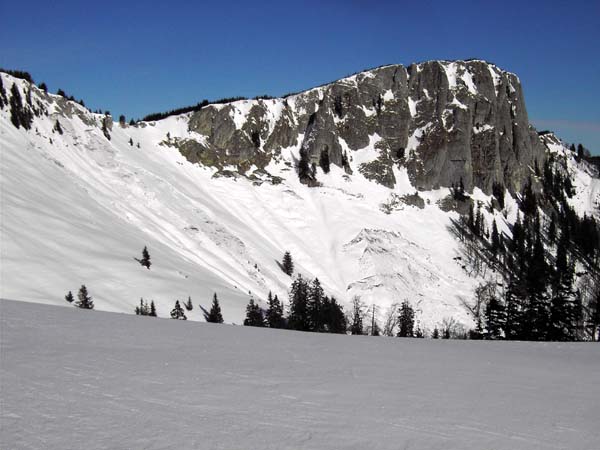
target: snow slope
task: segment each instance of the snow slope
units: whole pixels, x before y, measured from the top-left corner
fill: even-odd
[[[600,363],[600,346],[593,344],[431,340],[328,335],[175,321],[6,301],[0,301],[2,407],[0,411],[0,447],[8,449],[168,449],[346,449],[549,450],[597,450],[600,437],[597,421]]]
[[[50,115],[35,118],[32,130],[17,129],[10,123],[8,107],[0,111],[1,266],[0,297],[63,305],[63,295],[85,283],[100,310],[131,313],[141,297],[157,302],[159,316],[168,316],[175,300],[189,297],[208,308],[214,291],[219,295],[226,322],[241,322],[250,295],[262,302],[270,289],[284,299],[292,280],[277,265],[286,249],[291,252],[298,272],[310,278],[319,277],[327,292],[347,304],[356,295],[367,305],[376,304],[382,314],[389,306],[407,299],[415,305],[419,322],[429,329],[450,316],[469,327],[471,320],[461,302],[470,299],[480,279],[466,273],[455,258],[459,253],[458,243],[447,229],[455,213],[442,212],[436,202],[450,193],[447,189],[419,193],[426,203],[423,210],[396,200],[415,191],[404,169],[394,169],[397,182],[393,190],[365,179],[356,168],[376,156],[374,135],[366,148],[352,153],[353,176],[334,166],[329,174],[318,173],[322,187],[310,188],[299,182],[292,165],[298,156],[299,147],[284,149],[268,168],[270,173],[283,179],[282,184],[257,183],[243,177],[215,177],[215,169],[189,163],[169,142],[172,138],[203,140],[204,136],[188,131],[188,115],[177,116],[136,127],[113,125],[108,141],[101,131],[102,116],[90,112],[69,101],[69,114],[57,96],[46,95],[33,86],[32,97],[46,104]],[[147,245],[153,262],[151,270],[143,269],[135,260]],[[24,96],[28,83],[2,73],[6,91],[15,82]],[[198,307],[188,315],[191,320],[202,320]],[[266,102],[273,114],[277,114],[278,102]],[[58,119],[65,134],[52,131]],[[481,192],[476,198],[488,201]]]

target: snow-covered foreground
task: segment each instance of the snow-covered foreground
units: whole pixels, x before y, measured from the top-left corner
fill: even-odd
[[[323,335],[151,318],[1,300],[1,448],[12,449],[141,449],[404,449],[548,449],[597,450],[600,437],[597,416],[600,393],[600,345],[580,344],[450,341]]]

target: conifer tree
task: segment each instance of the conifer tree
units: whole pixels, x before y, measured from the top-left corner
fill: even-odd
[[[205,320],[211,323],[222,323],[224,322],[216,292],[213,296],[213,301],[209,312],[204,314]]]
[[[346,317],[343,311],[343,307],[339,305],[334,297],[330,298],[326,296],[323,301],[323,313],[326,331],[330,333],[345,334],[347,330],[347,322]]]
[[[150,311],[149,316],[153,317],[157,317],[157,314],[155,305],[154,301],[151,301],[150,306]]]
[[[299,274],[292,284],[290,291],[290,310],[288,318],[288,325],[290,329],[301,331],[310,331],[311,327],[308,304],[308,283]]]
[[[243,323],[245,326],[264,327],[265,325],[263,313],[261,309],[257,303],[255,303],[253,298],[251,298],[246,308],[246,317]]]
[[[86,309],[92,309],[94,308],[94,304],[92,300],[92,297],[88,295],[88,293],[87,289],[85,285],[82,285],[78,293],[78,300],[77,305],[79,308]]]
[[[46,83],[42,82],[43,83],[40,83],[39,87],[44,93],[48,93],[48,89]]]
[[[440,337],[439,329],[438,329],[436,325],[432,333],[432,339],[439,339]]]
[[[266,322],[268,327],[273,328],[284,328],[285,322],[283,315],[283,306],[279,300],[276,294],[274,297],[270,291],[267,299],[268,307],[266,314]]]
[[[414,333],[414,311],[410,304],[405,300],[401,305],[400,310],[399,319],[398,317],[399,328],[398,337],[413,337]]]
[[[283,257],[282,266],[282,271],[291,277],[294,271],[294,264],[292,258],[292,257],[289,251],[286,251]]]
[[[175,303],[174,309],[172,310],[170,314],[172,319],[181,320],[187,320],[187,318],[184,312],[183,307],[182,309],[178,300]]]
[[[359,297],[353,297],[353,303],[352,322],[350,326],[350,331],[352,335],[364,335],[363,322],[363,315],[364,315],[363,311],[364,307]]]
[[[342,154],[342,167],[346,170],[344,171],[349,172],[350,170],[349,162],[347,154],[345,150],[344,150]]]
[[[148,269],[150,269],[151,264],[150,257],[149,253],[146,246],[145,246],[142,252],[142,259],[138,260],[140,264]]]
[[[317,277],[315,279],[309,289],[308,297],[308,313],[312,331],[320,332],[323,331],[325,326],[323,314],[323,302],[325,295],[322,287]]]
[[[70,290],[66,296],[65,295],[65,300],[70,303],[73,303],[74,299],[74,297],[71,291]]]
[[[191,296],[188,296],[188,298],[187,302],[184,303],[184,305],[187,311],[191,311],[193,310],[193,306],[191,298]]]
[[[488,339],[498,339],[502,336],[502,332],[505,326],[505,308],[501,301],[493,294],[485,305],[484,316],[486,332],[485,337]]]
[[[132,146],[134,145],[132,138],[130,138],[129,141],[129,145]]]

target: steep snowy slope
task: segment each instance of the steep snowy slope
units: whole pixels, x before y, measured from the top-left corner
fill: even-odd
[[[292,280],[277,265],[286,249],[292,253],[298,274],[321,279],[326,291],[346,303],[357,294],[367,305],[378,304],[381,313],[392,304],[407,299],[417,307],[417,319],[430,328],[449,316],[469,326],[471,320],[461,302],[470,299],[480,278],[468,276],[456,259],[459,244],[446,229],[458,213],[442,211],[436,203],[450,193],[447,188],[419,192],[423,209],[401,198],[416,193],[406,169],[395,164],[393,189],[365,178],[359,166],[378,158],[378,136],[372,136],[368,144],[350,155],[351,175],[333,164],[329,175],[318,169],[319,187],[308,187],[298,181],[294,168],[303,140],[276,153],[263,171],[250,166],[249,176],[239,176],[239,166],[194,164],[181,155],[186,141],[204,142],[207,137],[190,129],[190,113],[132,127],[108,123],[110,141],[101,130],[104,118],[60,97],[46,94],[24,81],[1,73],[6,91],[16,83],[24,100],[30,88],[33,104],[42,104],[49,114],[34,118],[31,131],[13,127],[8,106],[0,111],[1,179],[1,298],[64,304],[63,295],[85,283],[100,310],[132,312],[140,297],[157,302],[159,315],[167,316],[175,300],[191,297],[195,304],[209,305],[213,291],[219,295],[226,321],[240,323],[250,294],[263,302],[269,289],[285,299]],[[134,260],[147,245],[153,262],[151,270],[144,269]],[[585,195],[598,191],[597,180],[589,177]],[[197,307],[188,317],[200,320],[201,312]],[[475,188],[475,197],[485,201],[489,198]],[[243,101],[226,107],[242,109]],[[53,129],[59,120],[63,134]],[[271,112],[277,114],[277,101]]]

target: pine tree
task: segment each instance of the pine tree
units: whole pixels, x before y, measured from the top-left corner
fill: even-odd
[[[246,317],[243,323],[245,326],[264,327],[265,325],[263,314],[262,310],[257,303],[255,303],[253,298],[251,298],[246,308]]]
[[[175,302],[175,306],[174,308],[171,312],[170,314],[172,319],[181,320],[187,320],[187,318],[185,314],[183,309],[182,309],[178,300]]]
[[[46,83],[42,82],[43,83],[40,83],[39,87],[43,92],[47,94],[48,93],[48,89]]]
[[[66,296],[65,295],[65,300],[70,303],[73,303],[74,299],[74,297],[71,291],[70,290]]]
[[[151,264],[150,257],[149,253],[146,246],[145,246],[142,253],[142,259],[137,260],[142,266],[148,268],[146,269],[150,269]]]
[[[88,295],[88,293],[87,289],[85,285],[82,285],[79,291],[78,296],[78,300],[77,305],[79,308],[86,309],[92,309],[94,308],[94,304],[92,300],[92,297]]]
[[[364,315],[363,311],[364,307],[359,297],[353,297],[353,305],[352,322],[350,326],[350,331],[352,335],[364,335],[363,322],[363,315]]]
[[[150,309],[147,303],[148,302],[144,302],[143,298],[140,298],[140,305],[135,308],[135,312],[137,316],[138,315],[146,316],[150,315]]]
[[[485,336],[488,339],[498,339],[502,336],[502,332],[505,326],[506,321],[504,304],[494,295],[489,298],[489,299],[485,306],[484,315],[485,327],[486,331]]]
[[[330,333],[345,334],[347,330],[347,322],[346,317],[343,311],[343,307],[339,305],[334,297],[330,298],[326,296],[323,301],[323,313],[325,324],[325,330]]]
[[[308,313],[312,331],[320,332],[323,331],[325,326],[323,314],[323,302],[325,295],[322,287],[317,277],[315,279],[309,289],[308,296]]]
[[[206,322],[215,323],[222,323],[224,322],[216,292],[213,296],[213,301],[209,312],[204,314]]]
[[[155,305],[154,301],[151,301],[150,306],[150,311],[149,316],[153,317],[157,317],[157,314]]]
[[[299,274],[292,284],[290,291],[290,310],[288,318],[288,325],[290,329],[301,331],[310,331],[311,327],[308,304],[308,283]]]
[[[191,296],[188,296],[188,298],[187,302],[184,302],[184,305],[187,311],[191,311],[193,310],[193,306],[191,298]]]
[[[376,307],[375,305],[372,305],[371,310],[372,315],[371,320],[371,336],[379,336],[380,332],[378,324],[375,317]]]
[[[414,333],[414,311],[410,304],[405,300],[401,305],[400,312],[398,320],[399,326],[398,337],[413,337]]]
[[[319,164],[324,173],[326,173],[326,174],[330,172],[330,160],[328,147],[325,147],[321,152],[320,157]]]
[[[132,118],[129,123],[130,126],[134,126],[135,124],[134,120]]]
[[[266,314],[266,322],[268,327],[273,328],[285,328],[285,321],[283,315],[283,307],[276,294],[273,298],[272,292],[269,292],[267,301],[268,307]]]
[[[294,264],[292,258],[292,257],[289,251],[286,251],[283,257],[282,266],[282,271],[291,277],[294,271]]]
[[[134,145],[132,138],[130,138],[129,141],[129,145],[132,146]]]
[[[436,326],[433,331],[432,335],[432,339],[439,339],[440,337],[439,328],[438,330],[437,326]]]
[[[119,118],[119,123],[122,128],[124,128],[126,124],[126,119],[124,115],[120,115]]]

